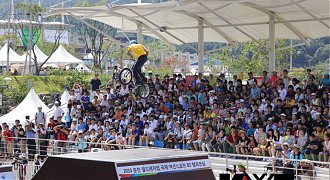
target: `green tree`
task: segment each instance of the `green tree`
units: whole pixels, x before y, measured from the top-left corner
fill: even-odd
[[[30,19],[30,10],[31,10],[32,30],[32,37],[37,37],[36,43],[32,43],[31,52],[31,59],[33,60],[34,64],[34,71],[36,75],[39,75],[39,73],[42,67],[48,60],[55,51],[59,45],[60,41],[61,38],[64,32],[68,29],[68,25],[57,25],[56,28],[56,32],[54,36],[55,43],[52,43],[53,47],[49,47],[50,45],[51,44],[47,44],[49,48],[48,47],[46,51],[50,50],[49,51],[48,58],[43,62],[38,61],[35,51],[35,50],[34,46],[38,43],[39,43],[39,47],[45,47],[45,45],[40,41],[40,37],[42,33],[43,24],[41,16],[45,11],[46,10],[42,8],[37,4],[33,4],[31,9],[30,5],[26,3],[20,3],[15,6],[15,10],[21,13],[17,13],[16,19],[18,19],[18,23],[14,23],[12,24],[13,28],[23,42],[27,42],[30,40],[29,39],[24,32],[24,31],[29,30],[30,23],[26,23],[25,19]],[[23,43],[23,47],[24,45],[26,50],[28,45],[27,43]],[[41,49],[45,50],[45,48]],[[29,52],[28,50],[27,55]]]
[[[95,29],[90,27],[84,23],[75,19],[70,19],[71,24],[75,26],[74,27],[77,32],[78,36],[80,36],[84,43],[85,47],[89,50],[92,55],[94,59],[94,68],[99,69],[100,69],[101,65],[101,63],[104,59],[113,43],[113,40],[109,39],[106,38],[106,36]],[[109,36],[114,37],[118,30],[108,25],[98,21],[96,21],[89,19],[85,19],[84,21],[89,24],[96,28],[101,30],[107,34]]]
[[[233,73],[244,72],[253,72],[260,75],[263,70],[268,70],[268,52],[269,54],[268,41],[266,40],[261,40],[259,41],[253,41],[241,43],[235,47],[222,50],[221,53],[213,53],[208,56],[212,59],[219,59],[223,65],[227,67],[229,71]],[[290,52],[290,49],[284,49],[286,44],[285,40],[277,40],[276,45],[277,49],[281,49],[276,52],[277,67],[279,70],[284,68],[281,64],[287,59],[285,59]]]

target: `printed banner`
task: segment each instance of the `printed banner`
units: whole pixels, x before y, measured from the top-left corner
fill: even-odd
[[[12,168],[11,164],[10,166],[4,165],[5,166],[0,166],[0,179],[3,180],[11,180],[15,179],[14,176],[12,169]]]
[[[208,169],[210,168],[210,163],[209,159],[201,159],[197,160],[182,161],[174,162],[169,162],[153,164],[129,166],[116,167],[118,177],[122,178],[126,178],[142,176],[146,176],[160,174],[173,173],[180,172],[184,172],[197,170]]]
[[[63,32],[61,31],[45,29],[44,32],[44,39],[46,42],[50,42],[55,43],[56,38],[60,35],[57,33],[61,33],[61,36],[59,42],[62,44],[69,44],[69,32],[67,30]]]

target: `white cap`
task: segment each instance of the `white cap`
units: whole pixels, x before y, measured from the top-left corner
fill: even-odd
[[[286,117],[286,114],[282,113],[282,114],[279,115],[282,116]]]
[[[59,104],[59,101],[55,101],[55,104]]]

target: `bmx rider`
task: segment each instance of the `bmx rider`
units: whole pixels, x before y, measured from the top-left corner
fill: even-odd
[[[131,40],[128,49],[127,54],[132,58],[130,59],[135,59],[136,61],[135,65],[133,69],[133,73],[136,81],[136,84],[143,84],[143,78],[144,76],[142,72],[141,71],[142,66],[146,63],[149,52],[143,45],[139,44],[138,44],[136,40]]]

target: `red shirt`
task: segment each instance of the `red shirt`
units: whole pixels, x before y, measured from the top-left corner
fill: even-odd
[[[272,87],[277,87],[279,83],[279,78],[276,74],[276,76],[273,75],[270,79],[270,83]]]
[[[7,137],[7,141],[12,142],[13,140],[13,135],[14,137],[13,131],[9,130],[4,132],[4,136]]]
[[[227,139],[230,143],[233,143],[238,142],[239,138],[237,133],[236,132],[234,138],[230,132],[230,134]]]

